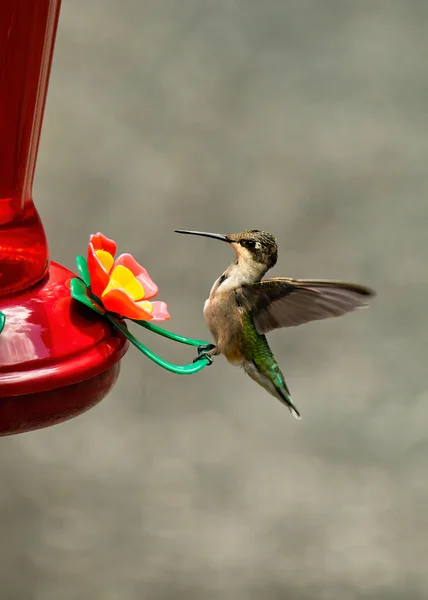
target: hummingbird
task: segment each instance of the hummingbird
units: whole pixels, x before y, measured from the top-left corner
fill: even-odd
[[[343,315],[368,304],[368,300],[374,297],[374,291],[362,285],[332,280],[302,280],[282,277],[263,279],[266,273],[277,263],[278,249],[275,237],[270,233],[255,229],[227,235],[197,231],[174,230],[178,233],[213,238],[230,244],[236,255],[235,259],[215,282],[205,303],[203,312],[205,321],[216,343],[198,347],[197,361],[204,356],[211,362],[213,356],[223,354],[229,363],[243,368],[246,373],[269,393],[283,403],[298,420],[301,416],[291,397],[285,378],[267,341],[266,334],[275,329],[300,325],[309,322]]]

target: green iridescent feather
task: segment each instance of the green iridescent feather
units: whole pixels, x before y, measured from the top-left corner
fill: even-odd
[[[260,373],[271,380],[275,387],[282,389],[289,395],[289,392],[283,376],[275,358],[269,346],[265,335],[258,333],[255,327],[251,313],[245,313],[243,317],[243,352],[246,360],[255,364]]]

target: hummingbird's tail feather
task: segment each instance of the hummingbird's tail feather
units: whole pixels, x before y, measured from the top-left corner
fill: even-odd
[[[293,402],[289,393],[289,392],[281,388],[276,388],[277,393],[280,400],[281,401],[288,407],[291,413],[297,420],[301,420],[301,417],[300,413],[297,408]]]
[[[292,401],[291,396],[284,378],[275,360],[272,361],[270,372],[267,374],[260,370],[254,361],[245,361],[243,367],[246,373],[255,381],[269,393],[276,398],[289,409],[292,414],[297,420],[301,419],[300,413]]]

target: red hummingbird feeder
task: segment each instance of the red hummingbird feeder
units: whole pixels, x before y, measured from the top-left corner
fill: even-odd
[[[122,255],[114,262],[115,243],[100,233],[90,237],[88,260],[78,256],[77,265],[81,279],[59,264],[50,261],[44,229],[32,199],[33,180],[60,9],[61,0],[5,0],[0,3],[0,436],[24,432],[60,423],[87,410],[99,402],[112,388],[118,376],[119,364],[131,341],[143,354],[165,369],[180,374],[196,373],[211,362],[199,354],[192,364],[181,366],[171,364],[154,354],[129,332],[122,319],[127,318],[162,336],[193,346],[204,346],[207,342],[185,338],[159,328],[149,322],[169,318],[166,303],[148,302],[158,291],[145,269],[129,255]]]
[[[86,311],[71,299],[69,283],[74,274],[55,262],[50,262],[44,229],[32,199],[32,186],[60,8],[60,0],[7,0],[0,3],[0,305],[3,330],[0,336],[0,436],[32,430],[61,422],[85,411],[100,401],[114,385],[119,371],[119,361],[126,351],[128,341],[104,319]]]

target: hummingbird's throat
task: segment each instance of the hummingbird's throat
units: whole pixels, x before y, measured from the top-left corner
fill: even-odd
[[[225,292],[235,289],[245,284],[251,284],[260,281],[265,271],[263,266],[256,263],[242,262],[238,260],[229,266],[229,267],[219,278],[214,285],[211,293],[216,291]]]
[[[245,248],[233,242],[231,245],[235,251],[237,256],[236,260],[229,268],[232,272],[237,274],[236,276],[241,279],[241,284],[246,283],[254,283],[258,281],[263,277],[267,270],[266,265],[256,261],[251,253]]]

